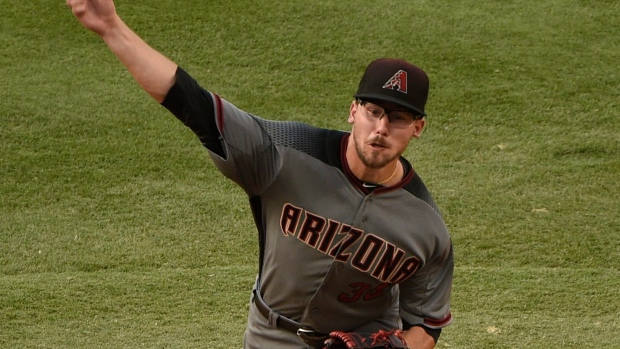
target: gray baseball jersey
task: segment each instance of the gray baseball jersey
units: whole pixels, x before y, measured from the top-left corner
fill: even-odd
[[[260,250],[260,294],[274,314],[280,314],[320,333],[328,333],[335,330],[373,332],[377,330],[399,328],[403,324],[439,328],[449,325],[451,319],[449,302],[452,282],[453,258],[450,236],[442,218],[422,181],[405,158],[400,159],[407,171],[400,183],[391,187],[369,188],[352,175],[344,156],[349,133],[318,128],[295,122],[268,121],[249,114],[217,96],[204,90],[180,68],[176,83],[162,104],[193,130],[207,147],[215,164],[223,174],[244,189],[248,196],[259,234]],[[307,348],[298,336],[275,325],[273,320],[262,315],[252,301],[244,341],[245,348]]]

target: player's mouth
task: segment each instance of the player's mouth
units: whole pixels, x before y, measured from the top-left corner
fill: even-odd
[[[370,147],[375,150],[381,150],[386,149],[388,148],[384,146],[379,144],[372,143],[371,145],[370,143]]]
[[[376,149],[385,149],[389,148],[387,144],[386,143],[382,141],[377,139],[374,139],[370,141],[369,140],[368,144],[371,148]]]

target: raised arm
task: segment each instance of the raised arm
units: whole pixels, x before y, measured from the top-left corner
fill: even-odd
[[[151,47],[128,27],[118,15],[112,0],[66,0],[66,4],[70,7],[74,15],[83,26],[99,35],[111,50],[123,64],[138,83],[152,98],[161,103],[175,81],[175,76],[177,65],[169,59]]]

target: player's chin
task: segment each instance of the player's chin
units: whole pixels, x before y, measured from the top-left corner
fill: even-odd
[[[380,169],[384,167],[391,162],[392,158],[392,157],[388,156],[384,156],[384,154],[369,154],[365,159],[365,165],[370,168],[376,169]]]

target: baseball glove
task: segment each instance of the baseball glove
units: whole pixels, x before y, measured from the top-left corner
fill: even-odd
[[[377,332],[369,335],[351,332],[347,332],[335,331],[330,333],[329,338],[325,341],[325,345],[323,349],[378,349],[382,348],[405,349],[409,349],[399,330],[388,331],[380,330]]]

